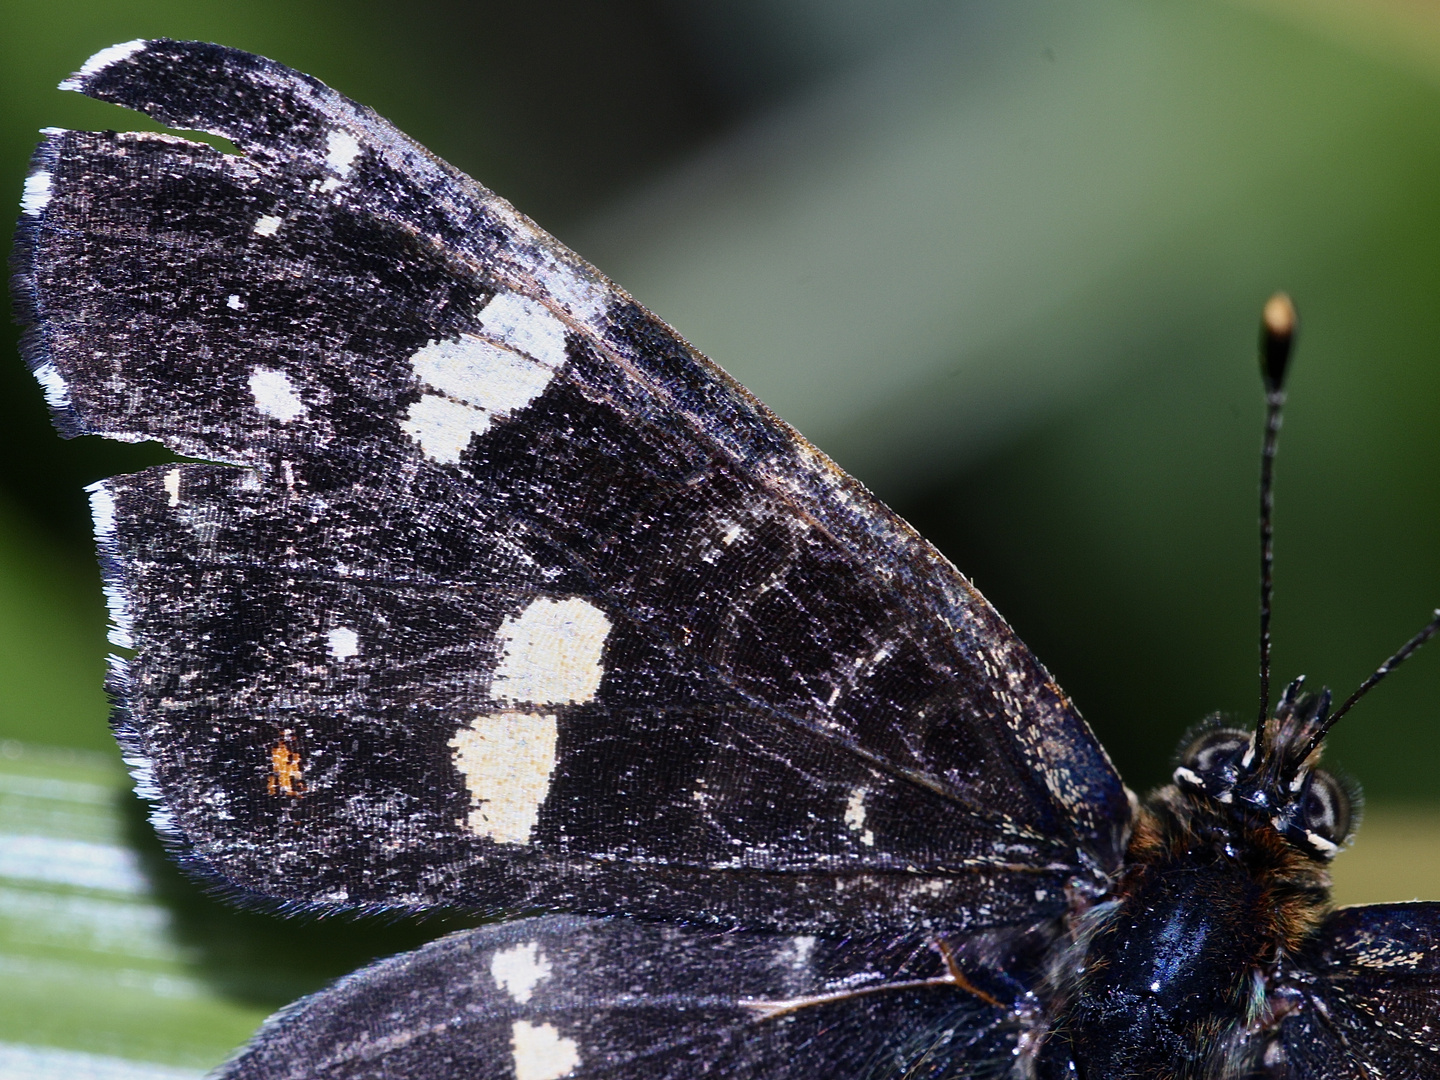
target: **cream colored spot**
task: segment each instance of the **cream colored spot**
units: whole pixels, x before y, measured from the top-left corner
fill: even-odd
[[[473,334],[463,334],[457,340],[432,341],[415,352],[410,359],[417,379],[440,393],[425,395],[411,407],[401,428],[419,443],[429,458],[449,463],[457,461],[473,434],[484,434],[497,416],[502,417],[523,409],[543,393],[564,360],[562,339],[558,363],[550,363],[546,357],[533,358]]]
[[[463,776],[473,804],[464,823],[472,832],[500,843],[527,844],[538,819],[538,811],[548,794],[551,775],[555,767],[558,730],[555,716],[534,713],[506,712],[477,717],[470,725],[459,730],[449,744],[453,751],[456,768]]]
[[[524,1004],[530,1000],[536,985],[551,974],[552,966],[539,950],[538,943],[529,942],[496,952],[492,958],[490,969],[496,984],[508,992],[517,1003]]]
[[[861,786],[851,790],[844,817],[845,824],[853,832],[857,833],[862,844],[869,846],[874,846],[874,833],[865,827],[867,812],[865,801],[868,791]]]
[[[580,1063],[578,1047],[574,1040],[560,1036],[555,1026],[547,1023],[536,1025],[518,1019],[512,1026],[512,1049],[516,1080],[556,1080],[571,1073]]]
[[[335,627],[327,632],[327,642],[330,653],[336,660],[346,660],[359,654],[359,640],[356,631],[348,627]]]
[[[168,471],[163,479],[163,488],[167,494],[169,505],[173,507],[180,504],[180,494],[181,474],[178,468]]]
[[[264,237],[273,236],[278,230],[283,222],[282,218],[277,216],[263,215],[256,222],[253,228],[254,234]]]
[[[607,310],[609,294],[608,289],[599,282],[570,267],[558,264],[535,266],[533,273],[548,294],[566,308],[572,316],[593,326],[598,324]]]
[[[240,295],[236,294],[231,294],[227,296],[226,303],[227,307],[233,310],[241,310],[244,306]]]
[[[458,340],[431,342],[410,357],[416,376],[445,395],[491,413],[511,413],[523,408],[541,394],[554,376],[554,369],[478,336],[464,334]]]
[[[410,406],[406,419],[400,423],[401,429],[419,444],[426,456],[443,463],[452,464],[458,462],[463,451],[468,447],[471,436],[489,429],[490,416],[462,403],[452,401],[444,397],[427,394]]]
[[[493,676],[491,696],[498,700],[539,703],[581,703],[591,700],[598,690],[604,671],[601,662],[603,647],[611,627],[610,619],[599,608],[579,597],[560,599],[541,597],[531,602],[519,615],[505,618],[500,628],[501,658]]]
[[[353,163],[360,151],[360,144],[353,134],[341,129],[334,129],[327,133],[327,144],[326,163],[328,167],[342,178],[347,177],[353,167]]]
[[[498,292],[480,312],[480,323],[487,334],[526,354],[550,369],[557,370],[566,362],[565,338],[566,326],[555,314],[538,301],[511,292]]]
[[[249,387],[257,408],[261,413],[284,422],[290,422],[306,414],[306,409],[288,376],[280,371],[257,367],[252,372],[249,378]]]

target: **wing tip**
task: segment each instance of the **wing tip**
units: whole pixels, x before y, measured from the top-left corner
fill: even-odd
[[[77,71],[58,84],[58,89],[85,93],[90,82],[103,71],[116,65],[130,60],[137,54],[163,39],[148,39],[140,38],[102,48],[87,59]]]

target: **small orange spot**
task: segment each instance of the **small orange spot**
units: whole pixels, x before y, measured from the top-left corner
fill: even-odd
[[[292,732],[287,730],[282,733],[281,739],[270,749],[272,773],[268,779],[267,789],[269,794],[273,796],[282,794],[293,797],[300,797],[305,791],[300,754],[294,749]]]

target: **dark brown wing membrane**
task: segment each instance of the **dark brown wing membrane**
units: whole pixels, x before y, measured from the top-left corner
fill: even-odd
[[[755,934],[719,934],[633,922],[553,917],[527,920],[457,934],[362,970],[270,1019],[248,1049],[220,1071],[218,1080],[557,1080],[697,1080],[701,1078],[780,1080],[843,1077],[859,1080],[950,1080],[1007,1074],[1021,1026],[1005,1012],[943,981],[943,963],[931,948],[873,948],[873,943]]]
[[[65,431],[160,441],[181,453],[249,467],[184,466],[111,481],[95,495],[120,643],[137,649],[115,678],[123,729],[170,827],[197,866],[248,892],[304,903],[495,908],[538,905],[823,930],[1001,925],[1059,913],[1071,877],[1099,883],[1118,863],[1129,813],[1123,790],[1102,749],[1046,673],[970,584],[904,524],[649,313],[496,197],[419,149],[375,115],[289,68],[221,47],[159,41],[117,49],[72,80],[81,91],[234,140],[242,157],[166,136],[56,132],[36,153],[34,199],[20,229],[18,275],[30,357]]]
[[[1434,1080],[1440,1076],[1440,902],[1349,906],[1333,913],[1322,927],[1304,973],[1288,992],[1295,1009],[1280,1023],[1277,1038],[1267,1058],[1268,1076],[1290,1080]]]

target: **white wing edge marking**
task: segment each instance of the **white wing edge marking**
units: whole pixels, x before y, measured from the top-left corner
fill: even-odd
[[[39,170],[27,176],[24,183],[20,205],[23,215],[38,216],[48,204],[53,194],[52,175],[48,170]]]
[[[84,62],[77,72],[60,83],[58,89],[80,91],[84,81],[108,67],[125,60],[148,45],[148,39],[136,39],[131,41],[114,45],[101,49]]]

